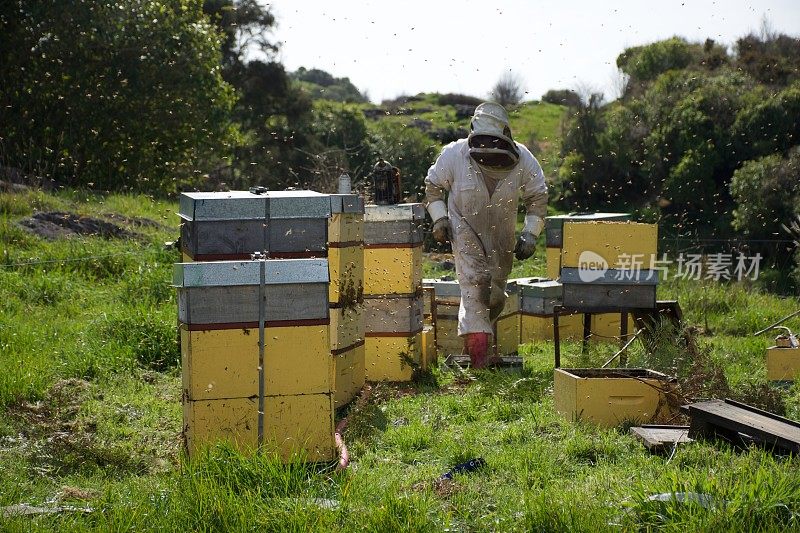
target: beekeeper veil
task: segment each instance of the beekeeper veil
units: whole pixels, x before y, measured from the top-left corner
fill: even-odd
[[[470,156],[480,165],[495,169],[509,169],[515,166],[519,159],[519,153],[511,135],[507,111],[500,105],[495,103],[483,103],[477,106],[471,121],[468,142]]]

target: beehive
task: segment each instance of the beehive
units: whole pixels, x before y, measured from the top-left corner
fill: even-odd
[[[766,361],[767,375],[767,379],[774,381],[795,381],[800,375],[800,348],[796,347],[784,347],[774,346],[767,349]]]
[[[545,219],[546,263],[546,274],[549,279],[557,280],[560,276],[561,264],[561,252],[563,241],[563,227],[565,222],[608,221],[620,221],[629,220],[630,215],[622,213],[570,213],[572,214],[550,216]]]
[[[669,413],[671,408],[663,391],[668,391],[675,386],[675,379],[648,369],[567,369],[557,368],[554,372],[554,405],[557,412],[571,421],[583,420],[605,427],[614,427],[629,422],[644,423],[652,421],[655,416]]]
[[[518,350],[520,342],[520,289],[515,279],[511,280],[507,283],[506,292],[508,296],[505,302],[503,310],[494,325],[494,343],[495,353],[499,355],[507,355],[516,354]]]
[[[285,460],[294,452],[313,460],[331,459],[336,455],[333,440],[333,398],[335,365],[330,353],[328,294],[329,273],[327,259],[292,259],[288,260],[197,262],[175,264],[174,283],[178,291],[178,313],[180,323],[184,397],[184,434],[190,455],[219,440],[229,440],[243,450],[252,450],[258,445],[259,348],[259,324],[264,323],[263,379],[264,413],[264,448],[276,450]]]
[[[363,295],[364,285],[364,199],[352,194],[331,195],[331,216],[328,226],[328,254],[331,282],[329,288],[329,298],[331,310],[331,338],[330,349],[336,361],[334,406],[340,407],[353,400],[363,386],[365,380]]]
[[[369,205],[365,207],[364,222],[364,288],[365,320],[365,372],[367,381],[402,381],[411,379],[413,370],[422,366],[422,225],[425,214],[422,203],[391,205]]]
[[[425,279],[422,284],[433,288],[434,294],[436,333],[437,350],[444,356],[463,353],[464,340],[457,335],[458,313],[461,295],[460,287],[457,281],[453,280]]]
[[[422,333],[422,359],[421,366],[423,370],[427,370],[433,367],[437,359],[436,336],[436,332],[434,326],[430,325],[424,325]]]
[[[184,257],[196,261],[206,261],[248,259],[253,252],[266,252],[273,258],[321,257],[326,255],[328,219],[331,215],[331,201],[329,196],[311,191],[270,191],[260,194],[243,191],[211,192],[182,193],[180,197],[181,237],[181,250]]]

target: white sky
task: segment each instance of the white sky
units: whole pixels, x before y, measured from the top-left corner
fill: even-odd
[[[347,76],[361,90],[366,89],[374,102],[404,94],[423,92],[456,92],[484,97],[505,70],[511,70],[523,79],[528,93],[526,99],[539,99],[547,89],[589,87],[615,97],[616,58],[625,48],[676,35],[702,42],[707,36],[727,45],[751,31],[758,31],[765,15],[774,31],[800,36],[800,0],[737,1],[710,0],[605,1],[601,0],[527,1],[491,0],[429,1],[279,0],[270,3],[278,23],[273,38],[283,43],[278,58],[291,71],[301,66],[325,70],[338,77]]]

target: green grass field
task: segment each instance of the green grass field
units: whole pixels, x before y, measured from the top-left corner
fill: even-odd
[[[335,473],[331,465],[281,465],[269,456],[245,458],[222,446],[189,463],[180,455],[181,398],[174,290],[169,285],[177,252],[162,245],[177,238],[176,204],[137,196],[75,192],[0,194],[0,369],[0,530],[12,531],[47,530],[108,531],[334,530],[403,531],[565,530],[774,531],[800,530],[800,459],[776,457],[760,449],[736,450],[725,444],[700,442],[678,448],[670,457],[651,456],[623,427],[608,430],[560,419],[552,405],[552,344],[540,343],[524,345],[525,367],[511,371],[479,371],[466,381],[439,368],[412,385],[374,385],[368,398],[347,410],[350,422],[345,436],[353,461],[348,471]],[[723,370],[732,396],[783,409],[790,418],[800,419],[800,386],[778,388],[766,384],[763,359],[769,336],[754,338],[751,333],[800,307],[798,298],[779,298],[740,284],[669,282],[659,287],[659,297],[677,297],[710,363]],[[133,220],[112,219],[140,235],[132,241],[88,237],[46,241],[18,227],[17,222],[35,211],[68,211],[100,217],[120,213]],[[634,344],[629,363],[686,369],[679,349],[668,344],[653,357]],[[585,357],[576,343],[566,343],[564,364],[599,364],[615,351],[614,345],[594,345]],[[438,477],[458,463],[477,457],[485,458],[485,468],[441,482]],[[709,496],[700,503],[652,502],[647,497],[664,492],[694,492]],[[515,276],[544,274],[543,253],[514,269]],[[7,508],[21,503],[54,511],[11,516]],[[443,273],[429,262],[425,275]],[[158,223],[143,226],[138,216]]]

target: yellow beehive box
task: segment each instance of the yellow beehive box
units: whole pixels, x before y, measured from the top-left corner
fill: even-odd
[[[547,247],[545,256],[546,262],[546,272],[547,278],[557,280],[560,274],[561,260],[561,248]]]
[[[432,326],[424,326],[422,329],[422,369],[427,370],[433,367],[436,363],[436,332]]]
[[[621,319],[621,313],[598,313],[591,315],[591,324],[592,340],[615,343],[619,342]],[[631,335],[635,332],[632,314],[628,313],[627,335]]]
[[[363,213],[334,213],[329,220],[328,225],[328,239],[329,243],[362,244],[364,239],[363,226]]]
[[[497,353],[500,355],[508,355],[517,353],[520,342],[520,315],[516,313],[499,318],[495,325]]]
[[[363,304],[359,304],[355,306],[347,308],[330,308],[330,347],[331,351],[341,351],[353,346],[364,341],[364,325]]]
[[[581,268],[602,269],[601,259],[605,261],[605,268],[620,268],[621,263],[625,263],[624,256],[640,261],[639,269],[649,269],[651,260],[657,254],[657,225],[631,222],[565,222],[563,233],[563,243],[560,268]],[[624,267],[633,268],[632,263],[628,260]]]
[[[346,405],[356,397],[364,385],[365,381],[365,345],[363,340],[361,342],[340,353],[334,355],[336,371],[335,380],[335,384],[334,403],[336,408]]]
[[[521,314],[520,319],[520,343],[524,344],[529,342],[547,340],[553,340],[553,319],[552,315],[539,315]],[[559,331],[561,340],[575,340],[583,338],[583,314],[575,314],[573,315],[564,315],[559,317]]]
[[[406,247],[393,247],[367,246],[364,250],[364,294],[372,296],[376,295],[411,294],[417,292],[422,283],[422,246]]]
[[[347,247],[330,247],[328,251],[328,260],[330,276],[329,293],[329,302],[335,304],[350,305],[362,299],[364,290],[364,252],[362,246],[349,246]]]
[[[800,377],[800,348],[784,347],[773,346],[767,349],[766,363],[767,369],[767,379],[774,381],[793,381]]]
[[[625,422],[648,423],[658,416],[665,416],[671,409],[662,390],[668,390],[675,385],[675,380],[663,374],[645,369],[567,369],[557,368],[554,372],[554,405],[557,412],[571,421],[583,420],[605,427],[615,427]]]
[[[255,328],[222,329],[191,331],[183,324],[180,329],[181,342],[183,392],[189,400],[247,397],[258,395],[259,329]],[[333,390],[334,370],[330,350],[329,325],[270,327],[265,329],[264,370],[266,395],[280,395],[329,393]]]
[[[334,412],[331,394],[305,394],[307,395],[265,396],[264,413],[264,451],[277,453],[285,462],[294,458],[306,461],[330,461],[336,457],[334,438]],[[251,453],[258,448],[258,397],[184,401],[184,438],[190,458],[203,448],[221,442],[228,442],[244,453]]]
[[[365,371],[367,381],[410,381],[415,370],[421,367],[422,359],[422,331],[408,336],[367,336],[365,347]]]
[[[437,350],[445,356],[463,353],[464,343],[463,338],[459,337],[457,332],[459,303],[458,299],[452,298],[456,301],[449,301],[445,299],[437,299],[436,307],[437,311],[436,327],[437,345]]]

